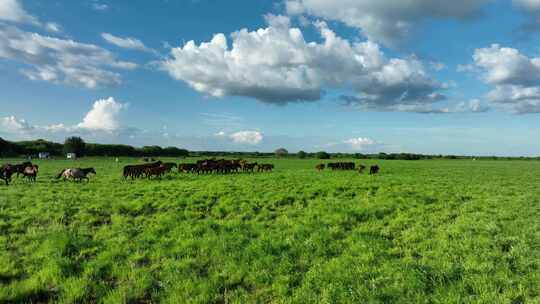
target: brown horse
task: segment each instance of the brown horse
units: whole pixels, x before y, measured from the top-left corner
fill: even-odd
[[[198,164],[187,163],[183,163],[185,164],[179,164],[178,167],[178,172],[183,173],[192,173],[196,171],[198,166],[196,165]]]
[[[257,169],[258,172],[270,172],[274,169],[274,165],[272,164],[258,164]]]
[[[321,171],[325,169],[325,164],[319,164],[318,165],[317,164],[315,168],[317,171]]]
[[[167,168],[167,173],[170,173],[171,172],[173,168],[177,168],[179,166],[175,163],[169,162],[170,163],[166,163],[162,164]]]
[[[12,176],[14,173],[12,166],[13,168],[13,166],[9,164],[7,164],[0,167],[0,179],[5,181],[6,186],[8,186]]]
[[[30,162],[24,162],[19,164],[13,165],[11,165],[11,170],[13,173],[14,175],[16,172],[18,178],[21,173],[22,175],[24,171],[27,167],[31,167],[33,164]]]
[[[258,164],[259,163],[247,163],[244,167],[244,171],[253,173],[255,168]]]
[[[154,167],[146,168],[145,173],[148,179],[149,178],[155,177],[159,177],[161,178],[168,170],[167,166],[166,166],[162,164],[158,167]]]
[[[39,167],[37,165],[34,165],[26,167],[22,173],[24,178],[25,178],[29,181],[36,182],[37,175],[39,171]]]
[[[123,175],[124,179],[128,178],[129,177],[132,179],[138,178],[142,177],[145,173],[146,169],[156,167],[158,167],[162,165],[162,161],[157,161],[157,162],[145,164],[137,165],[128,165],[123,168]]]

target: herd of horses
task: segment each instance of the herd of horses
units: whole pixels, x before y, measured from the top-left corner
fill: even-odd
[[[32,162],[24,162],[16,165],[8,164],[2,165],[0,168],[0,180],[4,181],[7,186],[12,181],[12,176],[16,174],[17,178],[21,175],[27,180],[35,182],[39,171],[39,166],[31,163]]]
[[[274,170],[274,165],[270,164],[251,162],[241,159],[230,160],[222,159],[210,159],[200,160],[195,163],[184,163],[178,164],[171,162],[156,161],[152,158],[152,162],[148,162],[143,164],[128,165],[123,168],[123,175],[124,179],[153,178],[160,178],[176,169],[180,173],[203,174],[222,174],[241,173],[270,172]],[[29,162],[24,162],[19,164],[5,164],[0,167],[0,178],[8,186],[15,174],[18,178],[21,174],[25,180],[35,183],[39,170],[39,166]],[[80,182],[84,180],[89,181],[88,174],[97,174],[94,168],[65,168],[60,171],[55,179],[71,180]],[[320,172],[326,168],[333,170],[356,170],[362,174],[367,167],[361,164],[357,165],[353,162],[337,162],[335,163],[319,164],[314,168]],[[380,168],[377,164],[369,167],[369,175],[379,174]]]
[[[361,164],[358,165],[358,168],[354,162],[336,162],[338,163],[319,164],[315,167],[317,171],[321,171],[327,168],[333,170],[349,170],[353,171],[356,170],[360,173],[363,173],[367,167]],[[369,174],[372,175],[378,174],[381,168],[377,165],[371,165],[370,168]]]
[[[39,166],[30,162],[23,162],[23,163],[12,165],[14,164],[5,164],[0,167],[0,180],[4,181],[5,185],[9,185],[10,182],[12,182],[12,178],[15,174],[18,178],[21,174],[25,180],[32,182],[36,182],[37,176],[39,172]],[[69,180],[79,181],[86,180],[88,181],[88,174],[92,173],[96,174],[95,168],[66,168],[61,171],[56,177],[58,179],[63,178],[64,181]]]
[[[125,179],[129,178],[133,179],[142,178],[152,178],[161,177],[175,169],[180,173],[205,174],[227,174],[236,173],[271,172],[274,168],[274,164],[267,164],[251,163],[245,160],[239,159],[234,160],[218,159],[207,159],[203,160],[200,160],[195,163],[185,163],[179,164],[168,162],[170,163],[165,163],[158,161],[142,164],[132,165],[128,165],[123,168],[123,176]]]

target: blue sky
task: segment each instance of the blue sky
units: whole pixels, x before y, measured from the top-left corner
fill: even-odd
[[[443,154],[539,155],[540,114],[540,0],[387,1],[313,0],[250,1],[96,0],[66,1],[0,0],[0,137],[15,140],[43,138],[59,141],[70,135],[79,135],[91,142],[176,146],[196,150],[272,151],[281,146],[293,151],[372,152],[409,152]]]

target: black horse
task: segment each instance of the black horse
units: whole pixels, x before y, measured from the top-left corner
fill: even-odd
[[[6,186],[10,184],[8,183],[11,182],[11,178],[12,176],[15,172],[12,165],[7,164],[0,167],[0,180],[4,180]]]
[[[369,174],[372,175],[378,174],[380,170],[380,167],[377,165],[372,166],[370,167],[370,171]]]

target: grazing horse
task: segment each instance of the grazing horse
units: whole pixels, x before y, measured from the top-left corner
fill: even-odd
[[[13,174],[16,173],[17,175],[18,178],[21,173],[22,175],[24,171],[27,167],[31,167],[33,164],[30,162],[25,162],[15,165],[11,165],[12,170]]]
[[[315,168],[317,171],[321,171],[325,169],[325,164],[319,164],[318,165],[317,164]]]
[[[358,168],[359,173],[362,174],[366,168],[366,166],[360,164]]]
[[[147,177],[149,179],[154,176],[157,177],[161,178],[165,173],[169,171],[166,165],[164,164],[163,164],[158,167],[150,167],[145,169],[145,173]]]
[[[137,165],[128,165],[123,168],[123,175],[124,179],[131,177],[132,180],[136,178],[138,178],[142,177],[145,173],[146,169],[154,167],[158,167],[163,164],[162,163],[161,161],[157,161],[157,162],[145,164]]]
[[[87,175],[90,173],[97,174],[94,168],[83,168],[85,169],[77,168],[68,168],[70,169],[65,169],[61,171],[61,173],[57,176],[57,180],[58,179],[62,177],[65,182],[67,179],[71,179],[75,181],[79,181],[79,182],[85,179],[89,182],[89,179]]]
[[[253,173],[255,168],[258,164],[256,163],[247,163],[244,168],[244,171]]]
[[[35,182],[36,182],[37,175],[39,171],[39,167],[37,165],[34,165],[26,167],[22,173],[24,178],[25,178],[30,181]]]
[[[336,163],[328,163],[327,167],[333,170],[355,170],[355,163],[351,162],[338,162]]]
[[[197,164],[185,163],[183,164],[179,164],[178,167],[178,172],[183,173],[194,173],[197,169]]]
[[[168,163],[164,163],[163,166],[165,166],[167,170],[165,171],[168,173],[170,173],[171,172],[173,168],[178,168],[178,165],[175,163],[170,162]]]
[[[12,176],[14,173],[12,166],[12,165],[7,164],[0,167],[0,179],[5,181],[6,186],[8,186]]]
[[[372,166],[370,168],[370,173],[368,174],[373,175],[378,174],[380,170],[380,167],[377,165]]]
[[[258,172],[270,172],[274,169],[274,165],[272,164],[258,164],[257,169]]]

